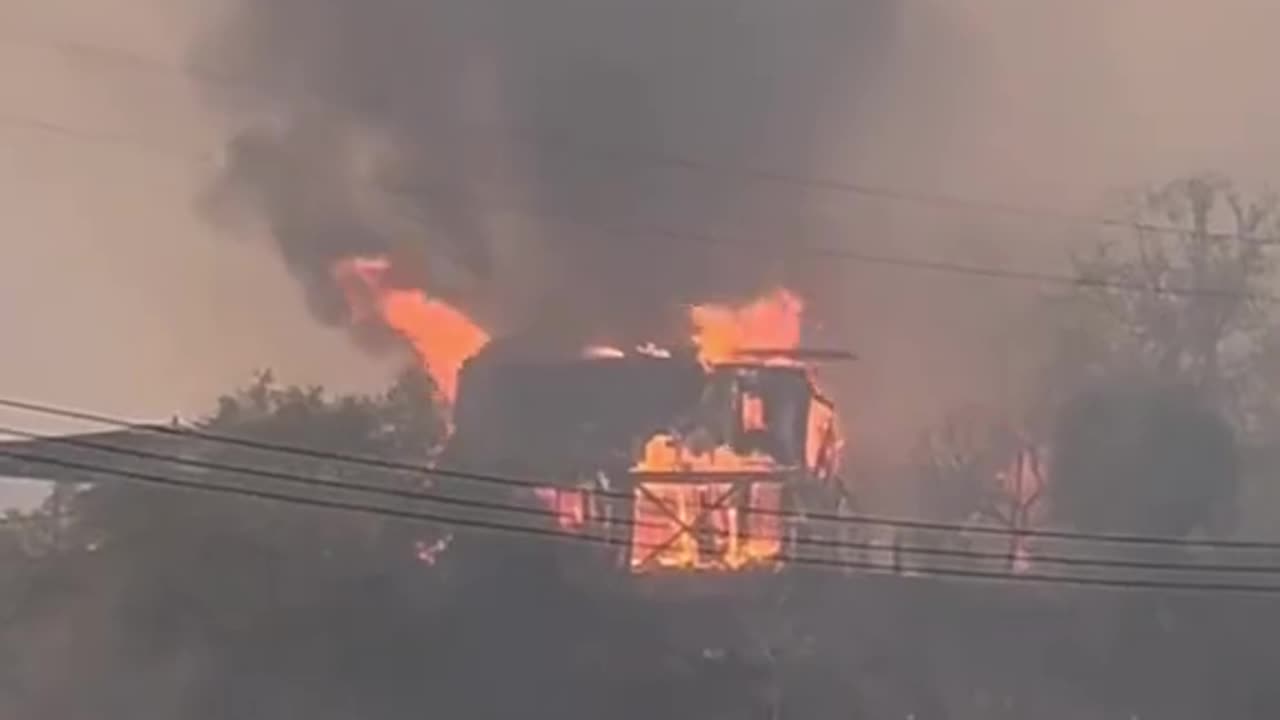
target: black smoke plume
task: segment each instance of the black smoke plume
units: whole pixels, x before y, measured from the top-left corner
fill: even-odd
[[[885,50],[896,18],[890,0],[715,0],[711,2],[606,0],[230,0],[229,12],[195,55],[214,100],[249,127],[232,140],[213,198],[234,207],[253,207],[323,320],[340,319],[341,301],[329,273],[335,260],[355,253],[391,255],[402,281],[458,303],[498,331],[551,329],[599,337],[611,331],[648,339],[670,329],[675,310],[688,302],[734,299],[783,282],[803,287],[813,276],[788,247],[808,224],[801,192],[786,200],[771,196],[776,189],[731,173],[674,168],[655,159],[677,157],[721,168],[761,167],[803,175],[821,158],[832,135],[847,135],[860,92]],[[657,226],[773,246],[769,252],[750,251],[645,232]]]

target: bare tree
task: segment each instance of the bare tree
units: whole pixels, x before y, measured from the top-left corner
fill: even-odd
[[[1072,296],[1083,301],[1085,314],[1093,313],[1095,337],[1089,345],[1103,356],[1090,358],[1098,373],[1137,372],[1192,386],[1225,412],[1241,430],[1254,429],[1265,410],[1255,402],[1258,376],[1275,352],[1277,336],[1270,323],[1273,302],[1268,299],[1266,286],[1276,267],[1270,251],[1280,233],[1280,198],[1268,191],[1247,198],[1230,180],[1210,173],[1182,178],[1134,196],[1128,204],[1133,229],[1126,239],[1099,242],[1090,253],[1074,258],[1082,288]]]
[[[923,434],[915,452],[914,466],[932,514],[940,519],[962,522],[972,526],[992,525],[1017,531],[1027,529],[1033,524],[1044,490],[1044,469],[1041,456],[1034,442],[1017,424],[990,410],[972,406],[954,412]],[[1026,554],[1023,539],[1015,533],[1004,539],[940,536],[936,532],[913,535],[910,545],[935,545],[943,542],[968,546],[983,544],[987,551],[1003,555],[1007,559],[998,564],[1012,568],[1020,565]]]
[[[936,425],[922,434],[915,451],[914,466],[926,491],[932,515],[949,520],[980,516],[990,522],[999,516],[1003,493],[998,476],[1006,463],[1015,456],[1020,436],[1011,426],[984,408],[969,406],[952,411]]]

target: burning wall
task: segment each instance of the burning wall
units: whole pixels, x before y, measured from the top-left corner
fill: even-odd
[[[781,519],[783,488],[779,481],[736,483],[708,481],[694,483],[643,482],[637,485],[635,503],[635,527],[630,555],[630,567],[635,573],[658,569],[739,570],[755,567],[774,567],[781,563],[783,529]]]
[[[646,525],[635,530],[630,558],[633,570],[641,572],[657,569],[737,570],[781,565],[783,559],[785,526],[783,515],[793,511],[792,500],[799,485],[834,486],[839,444],[834,413],[817,391],[805,368],[786,365],[732,363],[708,368],[709,386],[728,387],[720,423],[710,420],[710,425],[729,428],[722,436],[702,425],[686,435],[655,434],[645,443],[642,456],[633,467],[636,519]]]

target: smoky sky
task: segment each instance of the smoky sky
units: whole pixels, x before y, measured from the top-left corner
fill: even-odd
[[[245,122],[228,146],[222,173],[211,196],[219,207],[249,208],[265,225],[322,319],[337,320],[341,308],[328,272],[334,260],[355,253],[390,253],[400,279],[460,304],[497,330],[508,332],[545,326],[578,334],[650,337],[671,328],[675,311],[688,302],[737,299],[784,282],[805,291],[815,274],[789,250],[788,238],[752,229],[760,188],[730,168],[766,168],[802,175],[821,158],[829,135],[848,132],[850,92],[872,79],[896,19],[889,0],[714,0],[707,2],[601,0],[242,0],[206,35],[194,54],[216,102]],[[768,245],[770,251],[746,250],[685,237],[684,233]],[[726,172],[680,171],[667,160],[693,160]],[[800,206],[782,212],[796,234],[808,223]],[[655,234],[654,228],[678,230],[680,237]]]

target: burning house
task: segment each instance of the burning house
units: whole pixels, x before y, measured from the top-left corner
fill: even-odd
[[[842,443],[834,405],[816,385],[812,362],[833,354],[800,351],[802,302],[783,289],[742,305],[705,305],[689,308],[690,335],[682,347],[584,348],[537,338],[495,338],[459,309],[417,290],[391,284],[384,260],[355,258],[334,268],[349,301],[353,326],[366,322],[396,333],[433,380],[440,399],[451,411],[449,435],[436,466],[514,479],[501,502],[539,509],[539,519],[560,534],[593,540],[573,546],[596,549],[612,567],[632,573],[765,571],[780,568],[815,527],[806,514],[837,512],[845,496],[838,472]],[[110,436],[113,444],[156,443],[178,455],[189,454],[180,437],[138,430]],[[483,492],[481,486],[447,490],[450,496]],[[9,472],[48,478],[23,465]]]
[[[782,353],[745,361],[706,364],[694,352],[590,351],[573,357],[531,356],[495,343],[468,362],[461,374],[449,462],[510,477],[535,478],[544,486],[533,492],[562,531],[606,538],[617,549],[616,562],[638,573],[672,570],[721,571],[774,568],[782,563],[794,541],[807,531],[798,519],[807,508],[833,509],[840,496],[837,468],[839,438],[833,406],[816,387],[807,368]]]
[[[782,288],[743,305],[700,305],[689,308],[690,337],[683,348],[668,350],[651,345],[628,350],[605,347],[574,347],[527,338],[495,339],[455,309],[414,290],[387,285],[385,261],[349,260],[335,268],[357,323],[373,319],[404,337],[453,410],[451,437],[440,460],[442,466],[518,479],[522,504],[534,503],[546,510],[547,522],[563,533],[587,535],[617,550],[616,563],[639,574],[666,570],[729,571],[777,567],[808,529],[800,519],[809,509],[833,510],[843,495],[837,472],[841,443],[834,406],[816,386],[809,362],[819,356],[800,352],[802,300]]]

